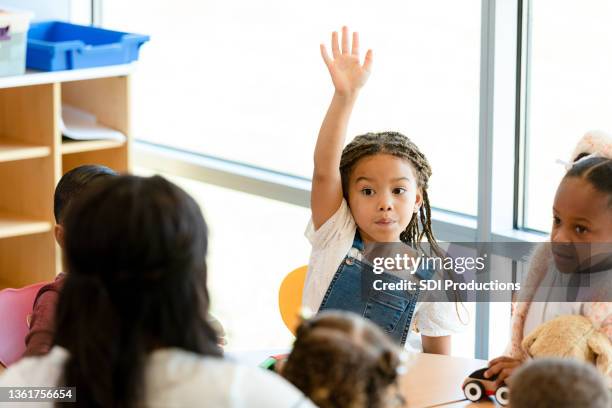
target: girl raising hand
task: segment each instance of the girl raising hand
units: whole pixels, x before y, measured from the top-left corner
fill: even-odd
[[[424,351],[438,353],[450,353],[450,333],[455,329],[454,305],[449,303],[422,302],[417,291],[397,290],[381,290],[361,286],[372,276],[372,266],[363,260],[364,246],[371,243],[403,243],[415,250],[425,237],[435,252],[440,251],[431,230],[431,213],[427,191],[431,168],[424,155],[412,141],[397,132],[368,133],[355,138],[343,149],[349,119],[360,90],[368,80],[373,62],[372,50],[368,50],[362,63],[360,56],[358,33],[353,33],[351,43],[348,29],[343,26],[340,44],[337,32],[332,34],[331,58],[325,46],[321,44],[321,54],[330,74],[335,90],[332,100],[321,127],[315,149],[311,201],[312,219],[305,234],[313,245],[304,289],[303,304],[309,309],[322,311],[331,309],[352,311],[374,322],[399,343],[403,345],[412,326],[420,331]],[[386,273],[376,274],[376,278],[391,282],[398,278]],[[427,277],[428,271],[418,270],[415,275],[421,279]]]

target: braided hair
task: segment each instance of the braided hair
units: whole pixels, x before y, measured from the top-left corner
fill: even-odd
[[[609,196],[608,207],[612,207],[612,159],[598,156],[590,157],[588,153],[580,153],[574,160],[574,164],[571,169],[567,172],[564,178],[569,178],[573,177],[577,178],[581,178],[589,182],[596,190]]]
[[[428,160],[415,143],[406,136],[398,132],[388,131],[384,132],[371,132],[355,137],[343,150],[340,162],[341,181],[344,198],[348,201],[349,182],[351,174],[360,159],[378,154],[389,154],[407,161],[414,167],[416,178],[416,183],[422,194],[422,204],[418,212],[413,214],[407,227],[400,235],[400,240],[406,244],[419,249],[424,252],[421,243],[424,236],[428,240],[429,246],[429,255],[444,257],[444,252],[437,243],[433,233],[432,224],[431,207],[428,194],[429,180],[432,174],[432,170]],[[452,296],[454,297],[457,316],[462,323],[466,324],[459,311],[459,305],[467,312],[467,310],[461,301],[457,291],[452,290]],[[456,277],[443,269],[442,273],[449,279],[455,281]]]
[[[401,366],[400,350],[377,326],[353,313],[338,311],[327,311],[319,314],[312,319],[303,321],[297,330],[294,346],[282,370],[282,375],[321,408],[386,408],[403,404],[403,398],[400,394],[392,395],[390,386],[397,386],[398,370]]]
[[[433,234],[431,222],[431,208],[427,191],[429,178],[432,174],[432,169],[426,157],[410,139],[398,132],[387,131],[387,132],[368,133],[355,137],[343,150],[340,162],[340,168],[342,187],[344,198],[348,201],[349,182],[350,176],[356,165],[363,158],[379,154],[389,154],[408,161],[415,170],[417,186],[422,191],[423,203],[418,212],[413,214],[407,227],[400,235],[400,240],[408,245],[420,247],[420,243],[424,236],[429,243],[433,252],[437,254],[442,253]]]

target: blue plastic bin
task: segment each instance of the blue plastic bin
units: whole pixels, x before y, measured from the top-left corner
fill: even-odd
[[[107,30],[96,27],[79,25],[58,21],[51,21],[31,24],[28,34],[26,64],[28,68],[50,71],[66,70],[128,63],[138,59],[139,48],[144,43],[149,40],[150,36]]]

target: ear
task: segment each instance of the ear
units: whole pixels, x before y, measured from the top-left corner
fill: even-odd
[[[418,213],[419,210],[423,204],[423,196],[422,189],[420,188],[418,188],[416,192],[416,196],[414,208],[414,213]]]
[[[612,372],[612,345],[607,337],[600,332],[596,332],[589,337],[587,342],[588,346],[596,356],[595,360],[595,364],[598,370],[603,374],[607,376]]]
[[[59,246],[63,249],[64,247],[64,230],[63,226],[59,224],[55,224],[54,229],[54,235],[57,242]]]
[[[521,344],[521,345],[523,349],[529,356],[533,358],[534,357],[531,352],[531,347],[535,342],[542,331],[543,329],[543,325],[540,325],[525,338],[523,340]]]

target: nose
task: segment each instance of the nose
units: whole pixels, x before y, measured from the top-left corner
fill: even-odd
[[[385,194],[381,195],[380,201],[378,204],[379,211],[389,211],[393,209],[393,200],[391,195],[389,194]]]
[[[571,242],[571,239],[569,238],[569,234],[565,227],[560,227],[562,228],[557,228],[552,230],[551,237],[551,241],[554,243],[567,243]]]

